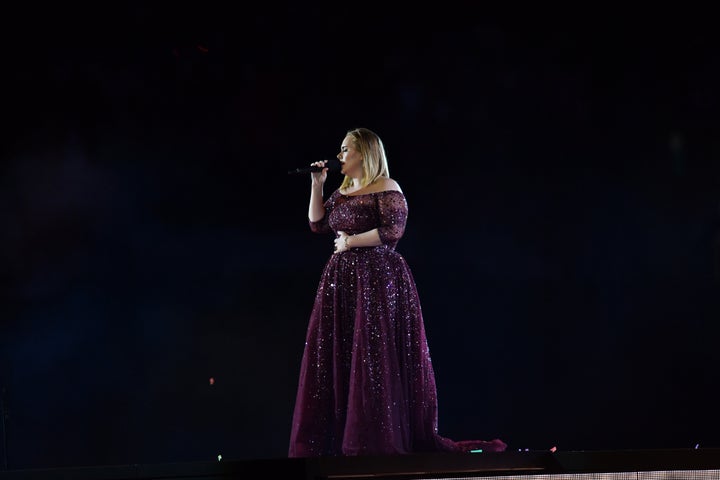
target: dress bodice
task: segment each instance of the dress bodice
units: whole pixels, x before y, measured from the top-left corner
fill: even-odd
[[[382,244],[394,249],[404,232],[407,219],[408,209],[405,196],[401,191],[391,190],[352,195],[345,195],[336,190],[324,203],[326,213],[322,220],[315,222],[310,222],[310,228],[317,233],[325,233],[343,231],[350,235],[357,234],[377,228]]]

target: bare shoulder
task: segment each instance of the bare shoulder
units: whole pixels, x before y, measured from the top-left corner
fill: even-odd
[[[387,190],[402,192],[400,185],[394,179],[386,177],[381,177],[376,181],[377,185],[377,190],[380,191],[389,191]]]

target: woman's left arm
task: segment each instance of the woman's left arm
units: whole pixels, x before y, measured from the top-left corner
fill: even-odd
[[[338,236],[335,240],[335,252],[339,253],[353,248],[377,246],[388,243],[397,243],[404,233],[407,217],[407,204],[403,195],[399,190],[397,194],[393,194],[387,193],[380,196],[378,200],[378,209],[380,221],[380,227],[354,235],[348,236],[345,232],[339,231]]]
[[[334,240],[335,246],[335,252],[338,253],[348,250],[352,248],[378,246],[382,244],[378,228],[376,228],[365,232],[353,235],[349,235],[342,231],[338,231],[338,237]]]

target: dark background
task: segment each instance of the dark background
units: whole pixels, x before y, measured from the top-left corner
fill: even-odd
[[[720,281],[720,183],[718,125],[720,59],[712,14],[671,9],[649,12],[518,9],[503,16],[469,3],[406,7],[367,3],[320,5],[151,6],[126,2],[88,7],[9,7],[3,18],[3,133],[0,187],[2,314],[0,328],[0,384],[4,394],[4,468],[171,462],[285,457],[305,328],[323,264],[332,251],[332,237],[312,235],[306,223],[309,178],[286,175],[287,171],[336,154],[347,129],[365,125],[384,139],[392,175],[403,188],[410,206],[407,230],[398,247],[416,276],[437,378],[441,434],[457,439],[502,438],[512,448],[569,450],[719,447],[718,349]],[[327,193],[342,180],[330,174]]]

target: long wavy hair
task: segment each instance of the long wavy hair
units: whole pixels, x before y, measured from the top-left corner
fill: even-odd
[[[389,170],[387,158],[382,140],[377,134],[366,128],[357,128],[347,131],[346,136],[350,136],[354,145],[358,150],[362,157],[362,164],[363,174],[361,180],[361,187],[365,187],[380,177],[384,177],[389,178]],[[344,189],[352,185],[352,178],[346,175],[342,183],[340,188]]]

